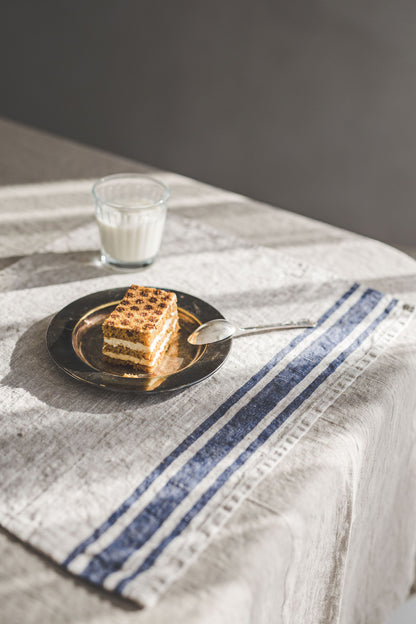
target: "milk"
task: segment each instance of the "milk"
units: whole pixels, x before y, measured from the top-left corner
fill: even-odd
[[[96,214],[100,233],[102,248],[105,256],[109,256],[108,260],[122,263],[137,264],[151,262],[157,254],[160,248],[164,227],[166,211],[164,205],[150,210],[140,209],[135,213],[114,215],[104,214]],[[104,222],[103,217],[108,217]]]

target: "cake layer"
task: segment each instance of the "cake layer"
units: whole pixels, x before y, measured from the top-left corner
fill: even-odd
[[[160,355],[165,352],[169,344],[170,339],[177,328],[177,320],[172,318],[166,328],[162,333],[159,340],[156,341],[155,348],[151,351],[143,345],[122,340],[104,338],[103,354],[111,357],[129,362],[139,363],[150,366],[154,366]]]
[[[176,328],[178,321],[177,315],[173,314],[166,320],[166,322],[163,329],[154,339],[150,344],[144,344],[137,339],[137,335],[129,340],[117,337],[104,335],[104,344],[112,346],[117,346],[126,347],[127,349],[140,351],[146,353],[150,353],[157,349],[160,343],[164,338],[167,332],[172,332]]]
[[[128,365],[134,368],[139,371],[146,373],[152,373],[162,361],[164,356],[164,352],[161,352],[159,356],[151,366],[147,361],[142,361],[138,358],[134,358],[133,356],[125,356],[122,354],[117,354],[109,352],[103,351],[103,359],[115,365]]]
[[[103,360],[113,365],[118,365],[128,364],[132,368],[139,372],[144,373],[150,374],[154,372],[155,367],[152,367],[130,361],[126,362],[119,359],[113,358],[103,353]]]
[[[150,346],[162,330],[167,318],[177,315],[176,295],[174,293],[153,288],[132,285],[122,300],[115,309],[103,323],[103,334],[109,338],[113,337],[134,342],[139,342],[146,346]]]

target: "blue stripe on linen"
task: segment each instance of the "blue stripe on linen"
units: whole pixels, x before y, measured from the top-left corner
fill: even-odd
[[[107,576],[121,569],[125,561],[148,541],[177,507],[187,496],[259,423],[276,405],[282,399],[294,388],[341,342],[350,334],[379,303],[383,294],[368,288],[358,301],[338,320],[299,354],[244,406],[192,456],[160,490],[151,501],[121,533],[114,541],[91,560],[80,576],[96,584],[102,584]]]
[[[331,362],[325,370],[312,381],[310,385],[302,391],[260,434],[216,480],[206,491],[175,527],[169,536],[165,537],[134,572],[119,582],[115,589],[118,593],[122,593],[126,585],[139,575],[151,567],[170,542],[181,534],[193,519],[206,505],[216,493],[228,480],[275,432],[308,397],[347,359],[390,313],[397,304],[397,300],[392,300],[385,309],[353,343]]]
[[[274,367],[301,342],[320,327],[326,320],[332,316],[347,299],[351,297],[358,288],[360,284],[354,283],[320,318],[314,327],[306,330],[297,336],[283,349],[279,352],[263,367],[232,395],[175,448],[143,481],[125,501],[110,515],[108,519],[70,553],[62,565],[68,567],[72,561],[96,541],[144,494],[151,485],[168,467],[176,459],[228,412],[228,410],[252,388]]]

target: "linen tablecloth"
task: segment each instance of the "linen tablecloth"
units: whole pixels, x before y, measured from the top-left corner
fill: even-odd
[[[291,257],[171,216],[160,257],[154,266],[136,274],[116,275],[94,264],[98,241],[96,228],[84,207],[90,182],[78,183],[81,223],[44,246],[41,253],[21,259],[0,273],[0,304],[5,312],[6,328],[2,343],[4,419],[2,429],[4,452],[1,523],[11,531],[54,558],[72,572],[145,605],[152,605],[171,583],[182,574],[244,500],[323,413],[390,344],[409,321],[413,308],[373,289],[355,284]],[[268,334],[234,341],[231,357],[214,377],[178,395],[153,399],[114,395],[77,385],[57,372],[45,353],[44,332],[51,315],[73,299],[91,292],[134,282],[185,290],[207,300],[241,325],[311,315],[319,322],[317,330],[295,334]],[[58,192],[73,206],[77,183],[43,186],[40,194],[45,211]],[[192,477],[218,453],[227,459],[189,483],[180,476]],[[16,232],[13,244],[27,249],[27,232]],[[137,542],[147,531],[148,541]],[[30,198],[30,187],[20,193]],[[203,461],[194,460],[205,450]],[[21,201],[10,189],[14,201]],[[338,577],[334,594],[340,589]]]

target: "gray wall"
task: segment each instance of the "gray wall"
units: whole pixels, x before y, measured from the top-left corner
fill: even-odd
[[[16,120],[243,193],[268,202],[396,244],[415,245],[416,160],[416,3],[412,0],[277,0],[193,0],[106,0],[18,2],[4,1],[0,29],[0,55],[2,64],[0,114]]]

